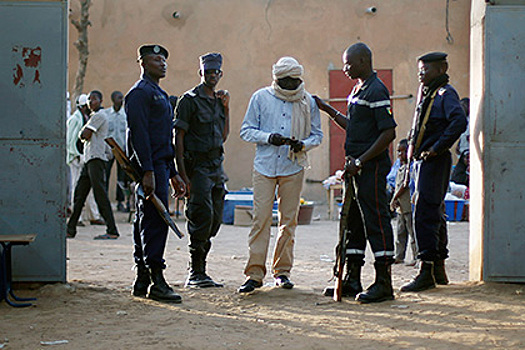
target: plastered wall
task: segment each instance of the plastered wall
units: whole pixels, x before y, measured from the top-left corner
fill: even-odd
[[[366,42],[373,50],[375,67],[379,69],[392,69],[394,95],[416,94],[418,84],[416,59],[420,54],[430,51],[444,51],[449,53],[451,82],[462,97],[469,94],[469,24],[470,0],[450,0],[448,10],[449,31],[454,39],[452,44],[446,40],[447,0],[399,0],[379,1],[357,0],[185,0],[174,1],[154,0],[94,0],[91,8],[89,38],[90,54],[84,90],[100,89],[106,96],[105,106],[110,106],[109,94],[116,89],[126,92],[139,76],[139,68],[136,59],[136,48],[143,43],[160,43],[170,50],[168,75],[160,85],[171,94],[179,95],[198,83],[198,56],[209,51],[220,51],[224,57],[224,76],[219,86],[231,92],[231,134],[226,145],[225,169],[230,179],[228,186],[232,190],[251,185],[251,173],[254,147],[242,141],[238,134],[250,96],[256,90],[271,83],[271,66],[280,56],[293,55],[304,65],[306,86],[309,92],[328,98],[328,69],[341,69],[341,54],[347,46],[357,41]],[[329,158],[328,119],[323,115],[324,143],[310,153],[311,167],[306,174],[306,179],[321,180],[328,176]],[[415,99],[394,100],[394,113],[398,126],[398,139],[405,136],[410,126]],[[71,90],[78,62],[77,52],[72,44],[77,37],[75,28],[70,25],[69,72],[69,84]],[[313,200],[325,200],[324,189],[317,183],[305,183],[304,196]],[[70,0],[71,16],[78,17],[79,6],[77,0]],[[371,6],[376,8],[375,13],[366,13]],[[173,12],[178,12],[179,18],[173,18]]]

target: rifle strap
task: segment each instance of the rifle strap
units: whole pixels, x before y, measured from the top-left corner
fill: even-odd
[[[414,152],[417,152],[422,141],[426,127],[427,122],[428,122],[431,111],[435,97],[439,89],[437,89],[432,93],[431,98],[424,116],[423,120],[419,129],[419,131],[416,142],[414,148]]]

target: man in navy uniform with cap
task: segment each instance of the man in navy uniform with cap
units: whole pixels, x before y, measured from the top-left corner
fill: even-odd
[[[159,81],[166,76],[168,51],[160,45],[142,45],[138,51],[142,75],[125,97],[125,108],[127,116],[128,128],[127,152],[131,160],[140,166],[143,172],[142,185],[145,198],[137,198],[135,219],[133,225],[134,252],[137,274],[132,290],[133,296],[145,296],[158,301],[180,303],[183,299],[174,292],[164,279],[163,272],[165,265],[163,257],[168,233],[168,227],[156,210],[152,202],[145,199],[154,192],[167,208],[169,183],[173,186],[175,196],[185,195],[185,185],[175,169],[172,127],[173,112],[168,95],[159,85]]]
[[[419,253],[418,258],[422,261],[419,274],[411,281],[400,288],[401,292],[413,292],[426,290],[434,287],[438,284],[448,284],[444,262],[448,255],[447,243],[448,237],[444,212],[444,199],[449,183],[451,167],[451,154],[449,150],[467,127],[467,120],[456,91],[449,83],[449,77],[446,73],[448,68],[447,54],[440,52],[432,52],[418,58],[420,89],[420,96],[415,115],[416,121],[412,136],[413,158],[417,160],[415,164],[416,180],[415,205],[414,217],[416,241]]]
[[[222,287],[222,284],[216,283],[206,273],[206,259],[211,247],[211,238],[217,234],[221,224],[224,204],[225,188],[224,184],[225,176],[222,165],[224,152],[223,145],[229,133],[229,92],[222,90],[214,91],[223,74],[221,69],[222,63],[222,57],[220,53],[209,53],[200,57],[200,69],[201,83],[183,95],[177,104],[175,124],[176,134],[176,152],[177,166],[186,185],[186,205],[187,229],[189,236],[189,250],[190,256],[189,273],[185,287]]]

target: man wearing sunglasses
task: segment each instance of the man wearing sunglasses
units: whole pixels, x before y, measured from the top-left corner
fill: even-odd
[[[190,256],[189,273],[185,286],[194,288],[223,287],[206,274],[206,259],[211,247],[211,238],[217,234],[221,224],[224,204],[225,190],[224,182],[225,178],[222,165],[224,154],[223,145],[227,138],[229,131],[229,93],[224,90],[215,90],[223,74],[221,70],[222,62],[222,57],[220,53],[209,53],[200,57],[200,71],[201,83],[183,95],[177,105],[175,118],[176,140],[176,157],[178,170],[187,187],[185,213],[187,220],[187,229],[189,236],[189,248]]]

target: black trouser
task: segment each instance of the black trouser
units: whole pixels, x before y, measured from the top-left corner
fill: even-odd
[[[136,213],[133,224],[134,255],[134,259],[137,264],[145,263],[149,267],[165,267],[163,256],[164,254],[168,232],[168,227],[156,209],[152,202],[143,198],[137,196],[136,205]],[[168,162],[154,163],[155,193],[165,206],[168,209],[169,176],[170,172]]]
[[[118,162],[116,162],[117,172],[116,196],[117,202],[123,202],[125,199],[124,191],[122,190],[121,185],[128,185],[129,179],[127,175]],[[109,194],[109,185],[111,170],[113,164],[116,158],[112,158],[112,159],[106,162],[107,166],[106,171],[106,190]]]
[[[385,260],[386,263],[392,263],[394,255],[394,243],[392,227],[391,227],[386,186],[386,177],[390,170],[390,161],[388,157],[378,157],[364,164],[359,174],[353,177],[356,201],[353,201],[349,209],[347,225],[349,231],[348,234],[346,255],[351,262],[363,263],[367,239],[370,244],[376,260]],[[344,189],[347,190],[348,186]]]
[[[414,216],[414,224],[416,241],[419,254],[418,258],[424,261],[433,261],[446,259],[448,256],[448,237],[444,206],[444,199],[449,185],[449,181],[451,166],[451,153],[447,151],[427,161],[420,161],[416,163],[416,198]]]
[[[185,214],[187,218],[187,228],[189,235],[189,250],[192,257],[192,263],[204,264],[211,247],[211,238],[217,235],[219,229],[222,222],[225,192],[223,171],[222,166],[222,156],[221,158],[212,160],[204,160],[194,159],[186,169],[190,178],[191,187],[189,199],[187,199]],[[192,269],[200,270],[201,266],[192,266]]]
[[[106,162],[97,158],[89,161],[84,165],[76,185],[74,192],[74,200],[73,211],[67,225],[68,232],[72,233],[76,233],[76,226],[81,214],[82,209],[91,188],[93,188],[94,197],[98,207],[99,211],[106,223],[107,229],[107,233],[113,235],[118,235],[118,231],[116,227],[114,218],[106,189]]]

